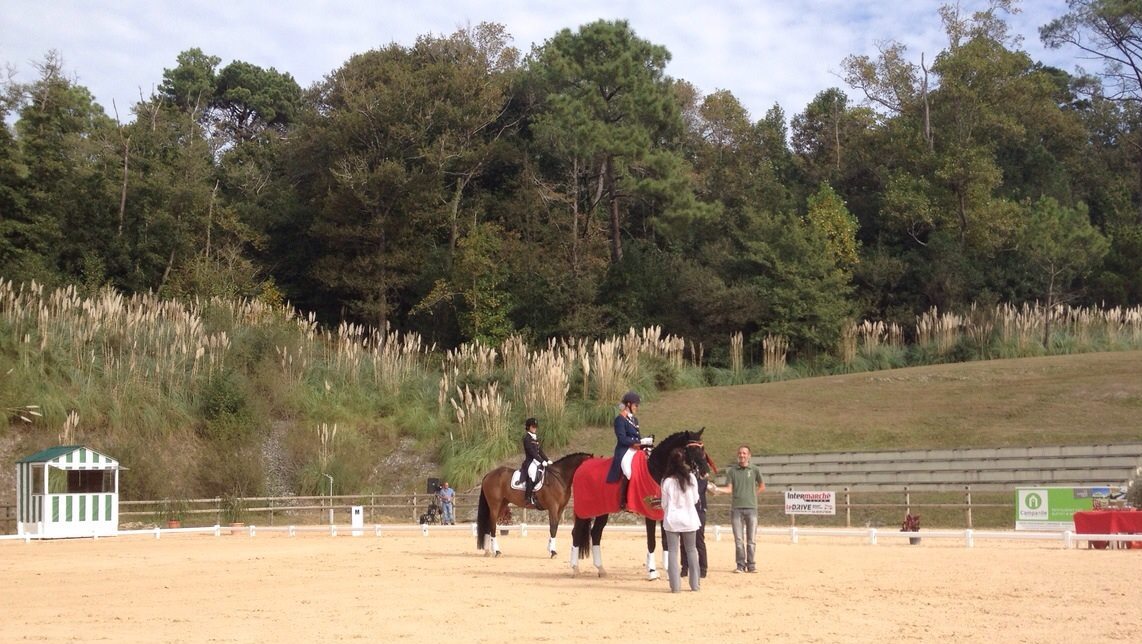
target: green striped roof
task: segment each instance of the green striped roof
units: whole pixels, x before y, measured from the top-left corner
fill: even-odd
[[[63,445],[48,448],[17,461],[17,463],[42,463],[54,461],[59,458],[77,451],[85,452],[84,456],[89,455],[97,458],[94,460],[102,460],[112,463],[116,462],[112,459],[100,453],[80,445]]]

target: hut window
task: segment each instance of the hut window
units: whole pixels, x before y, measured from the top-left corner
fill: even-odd
[[[69,470],[67,474],[67,493],[101,493],[112,492],[111,483],[111,472],[106,470]]]
[[[49,488],[49,494],[109,493],[114,491],[114,485],[113,470],[62,470],[54,468],[47,469]]]

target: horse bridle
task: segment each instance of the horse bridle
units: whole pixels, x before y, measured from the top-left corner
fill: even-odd
[[[685,446],[687,450],[697,447],[702,449],[707,464],[716,476],[718,472],[716,465],[704,448],[704,442],[696,440],[691,440]]]

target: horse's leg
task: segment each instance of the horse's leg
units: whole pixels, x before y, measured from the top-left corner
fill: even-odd
[[[591,530],[591,537],[592,545],[591,550],[593,562],[597,569],[599,577],[605,577],[606,573],[602,563],[601,546],[601,542],[602,532],[609,520],[609,515],[604,514],[594,519],[594,525]]]
[[[498,499],[494,507],[495,511],[491,523],[491,530],[490,541],[493,557],[499,557],[502,553],[498,544],[498,517],[500,517],[509,504],[508,500],[506,496]],[[487,551],[484,556],[487,556]]]
[[[660,578],[659,574],[656,568],[655,559],[656,537],[656,521],[646,516],[645,520],[647,551],[646,563],[647,575],[647,579],[652,581]]]
[[[556,546],[556,537],[558,529],[559,520],[562,514],[563,506],[555,508],[553,503],[548,506],[549,522],[549,540],[548,544],[549,558],[553,558],[557,555]]]
[[[572,530],[572,545],[570,553],[570,565],[573,575],[577,575],[579,572],[578,560],[586,557],[587,550],[591,528],[592,520],[576,517]]]

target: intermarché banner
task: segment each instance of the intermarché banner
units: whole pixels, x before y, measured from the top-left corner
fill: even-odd
[[[785,515],[836,515],[835,492],[831,491],[785,491]]]

